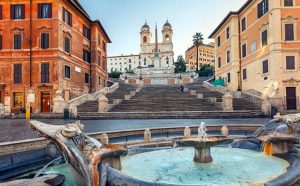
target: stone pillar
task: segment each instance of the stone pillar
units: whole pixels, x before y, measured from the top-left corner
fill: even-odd
[[[4,109],[5,115],[10,115],[11,113],[11,100],[10,96],[5,95],[7,96],[4,97]]]
[[[187,125],[184,130],[184,137],[191,137],[191,130]]]
[[[150,142],[151,140],[151,131],[148,129],[146,129],[144,133],[144,141],[146,142]]]
[[[102,145],[106,145],[109,144],[109,140],[108,135],[104,133],[104,134],[101,135],[100,140],[100,141]]]
[[[217,98],[215,97],[211,97],[209,98],[211,103],[215,104],[217,102]]]
[[[104,96],[106,95],[102,94],[101,95],[98,101],[98,111],[99,113],[103,112],[107,112],[108,110],[108,99]]]
[[[63,113],[63,112],[66,107],[66,103],[63,97],[62,96],[62,92],[61,90],[57,90],[56,93],[56,95],[54,99],[53,100],[53,113]]]
[[[204,97],[202,93],[198,93],[197,96],[198,99],[203,99]]]
[[[194,160],[194,162],[199,163],[209,163],[213,161],[211,154],[210,147],[205,147],[197,148],[199,147],[194,147],[195,151]]]
[[[222,101],[223,111],[233,111],[233,97],[231,93],[229,92],[227,92],[223,97]]]
[[[270,102],[272,107],[276,107],[278,110],[278,112],[283,112],[285,110],[283,104],[283,98],[278,94],[276,94],[276,95],[270,98]]]
[[[272,108],[269,98],[266,98],[263,102],[262,107],[262,111],[264,115],[270,117],[271,115],[271,108]]]
[[[125,84],[129,84],[129,80],[127,79],[125,79]]]
[[[0,118],[4,118],[5,116],[5,114],[4,105],[0,103]]]
[[[73,118],[77,118],[78,111],[76,106],[70,106],[69,111],[70,113],[70,117]]]
[[[221,129],[221,136],[224,137],[228,137],[229,133],[228,127],[227,126],[223,126]]]
[[[188,92],[190,90],[188,88],[184,87],[184,92]]]
[[[196,90],[190,90],[190,94],[192,95],[196,95]]]

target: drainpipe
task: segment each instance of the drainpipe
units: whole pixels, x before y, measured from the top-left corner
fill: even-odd
[[[242,75],[241,60],[241,30],[240,26],[241,28],[240,21],[240,16],[238,13],[238,46],[239,62],[239,66],[238,81],[238,87],[237,91],[242,91]]]
[[[30,61],[30,87],[32,87],[32,0],[30,0],[30,36],[29,43],[30,47],[29,45],[30,51],[30,55],[29,53]]]
[[[90,53],[90,61],[89,66],[90,70],[90,74],[89,81],[90,79],[89,84],[90,84],[89,89],[89,93],[93,92],[92,91],[92,50],[93,52],[92,47],[91,37],[92,27],[90,30],[90,42],[89,40],[90,44],[90,50],[91,48]]]

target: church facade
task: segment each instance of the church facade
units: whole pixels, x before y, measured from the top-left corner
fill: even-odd
[[[146,23],[143,25],[140,31],[140,53],[136,55],[130,55],[112,56],[108,57],[108,69],[111,71],[116,71],[125,72],[129,70],[136,70],[142,68],[170,69],[174,69],[174,63],[173,40],[173,29],[170,23],[167,21],[163,26],[161,33],[162,33],[162,40],[160,43],[158,40],[158,30],[156,25],[154,36],[156,37],[153,43],[152,39],[152,33],[149,25]],[[132,62],[131,56],[135,56],[138,61],[139,62],[133,63]]]

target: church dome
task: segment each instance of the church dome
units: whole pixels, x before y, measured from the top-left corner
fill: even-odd
[[[169,20],[167,20],[163,27],[166,28],[166,27],[170,27],[171,28],[172,27],[170,23],[167,21]]]
[[[150,29],[149,25],[148,25],[146,21],[145,23],[142,27],[142,29]]]

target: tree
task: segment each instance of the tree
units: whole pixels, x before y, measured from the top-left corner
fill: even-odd
[[[204,41],[203,34],[199,32],[197,32],[193,37],[193,45],[196,46],[196,55],[197,53],[196,58],[196,63],[197,65],[196,70],[198,73],[199,69],[199,52],[198,50],[200,45],[203,44],[203,39]]]
[[[214,74],[214,67],[209,64],[204,64],[200,70],[199,73],[200,77],[204,77],[213,76]]]
[[[113,71],[108,74],[109,78],[119,78],[122,73],[116,70],[114,71]]]
[[[179,55],[181,56],[178,56],[177,61],[175,63],[175,73],[182,73],[186,71],[186,63],[183,57],[184,56]]]

